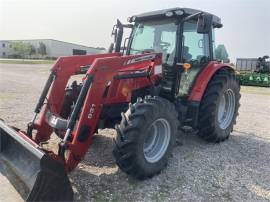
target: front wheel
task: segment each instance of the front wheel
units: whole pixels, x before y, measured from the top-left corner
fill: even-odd
[[[240,95],[240,87],[235,75],[233,71],[228,69],[221,69],[215,74],[209,83],[207,87],[200,106],[198,127],[199,131],[198,133],[200,137],[210,142],[219,142],[228,139],[229,135],[233,131],[233,127],[236,122],[236,118],[238,114]]]
[[[131,105],[127,112],[123,114],[121,123],[116,127],[117,133],[116,143],[113,152],[117,165],[119,166],[121,170],[134,177],[140,179],[151,177],[161,171],[166,165],[175,141],[178,125],[177,113],[173,104],[167,100],[160,97],[147,97],[144,99],[139,99],[135,104]]]

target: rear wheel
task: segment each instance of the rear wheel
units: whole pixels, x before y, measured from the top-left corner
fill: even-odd
[[[173,146],[174,145],[178,124],[177,113],[173,104],[167,100],[159,97],[146,97],[144,100],[140,99],[134,104],[130,106],[127,112],[122,114],[122,120],[120,125],[116,126],[117,134],[116,143],[113,152],[116,162],[120,169],[130,175],[139,179],[150,177],[160,172],[166,165]]]
[[[204,95],[200,106],[199,117],[199,122],[198,126],[199,132],[199,136],[208,141],[213,142],[218,142],[226,140],[229,136],[233,129],[233,127],[236,122],[236,118],[238,114],[239,103],[240,97],[240,87],[235,75],[234,72],[228,69],[222,69],[217,72],[209,83],[206,90]]]

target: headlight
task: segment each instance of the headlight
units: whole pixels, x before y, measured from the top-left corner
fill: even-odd
[[[180,16],[184,14],[185,13],[181,10],[176,10],[175,13],[176,15]]]
[[[169,17],[173,16],[173,12],[169,11],[164,14],[166,15],[164,16]]]
[[[134,16],[131,18],[132,22],[135,22],[136,18],[136,16]]]

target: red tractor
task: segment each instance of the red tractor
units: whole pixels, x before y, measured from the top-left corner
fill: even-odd
[[[48,201],[59,200],[64,201],[73,199],[73,191],[66,173],[73,170],[84,157],[92,142],[93,137],[99,128],[116,128],[117,136],[113,153],[116,163],[122,171],[136,178],[141,179],[149,178],[160,172],[166,165],[176,139],[178,130],[187,129],[193,129],[204,140],[212,142],[221,142],[228,138],[233,129],[238,113],[240,94],[240,88],[233,68],[216,60],[214,54],[214,29],[223,27],[219,17],[205,12],[187,8],[174,8],[151,12],[133,16],[128,19],[129,24],[122,24],[119,20],[115,26],[112,33],[116,39],[110,47],[109,53],[95,55],[60,57],[53,66],[49,77],[42,92],[36,107],[34,119],[28,124],[26,131],[9,126],[0,121],[0,157],[4,159],[27,186],[30,192],[28,196],[29,201],[43,200]],[[54,153],[43,146],[50,138],[53,131],[60,137],[58,153]],[[74,81],[69,86],[71,75],[85,74],[81,83]],[[131,29],[130,38],[123,40],[123,29]]]

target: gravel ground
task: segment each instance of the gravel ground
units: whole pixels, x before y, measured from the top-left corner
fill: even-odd
[[[242,87],[242,93],[240,113],[234,132],[228,141],[218,144],[213,144],[202,141],[194,134],[179,134],[177,144],[174,149],[167,168],[158,175],[151,179],[143,181],[134,180],[119,170],[115,163],[111,153],[113,146],[113,139],[116,131],[107,129],[100,131],[94,138],[93,144],[85,158],[75,171],[69,175],[75,192],[75,200],[80,201],[202,201],[270,201],[270,88]],[[49,65],[22,65],[0,64],[0,115],[7,123],[24,129],[28,121],[32,119],[34,107],[48,74]]]

